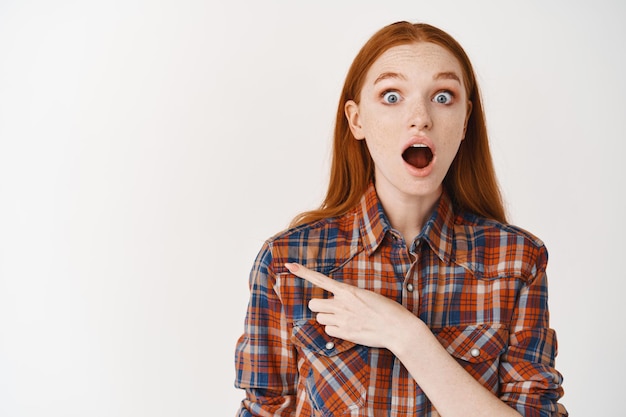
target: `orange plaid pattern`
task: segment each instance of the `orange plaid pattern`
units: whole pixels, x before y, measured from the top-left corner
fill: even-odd
[[[444,194],[437,208],[419,235],[408,247],[398,232],[391,228],[378,201],[374,187],[370,186],[360,205],[348,214],[291,229],[269,239],[259,253],[250,276],[250,299],[243,333],[236,347],[236,386],[247,392],[237,416],[438,416],[426,396],[401,363],[386,349],[371,348],[328,336],[307,306],[311,298],[330,297],[328,293],[290,274],[284,266],[284,262],[298,262],[340,281],[379,293],[400,303],[424,321],[451,355],[477,380],[524,416],[568,415],[558,401],[562,394],[562,377],[554,368],[557,345],[555,333],[549,326],[546,268],[547,252],[542,242],[526,231],[467,213],[455,213],[450,199]]]

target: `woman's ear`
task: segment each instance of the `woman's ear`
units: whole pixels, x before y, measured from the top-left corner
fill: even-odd
[[[349,124],[350,129],[355,139],[360,140],[364,139],[365,137],[360,121],[359,110],[358,105],[352,100],[348,100],[345,104],[344,108],[345,116]]]

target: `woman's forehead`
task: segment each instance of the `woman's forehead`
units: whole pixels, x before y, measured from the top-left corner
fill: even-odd
[[[374,61],[370,68],[370,72],[383,71],[396,68],[408,68],[418,67],[422,69],[427,68],[446,70],[456,70],[461,71],[461,65],[458,59],[447,49],[437,44],[429,42],[414,43],[399,45],[389,48]]]
[[[420,42],[391,47],[378,57],[371,65],[367,73],[365,82],[371,85],[388,78],[404,79],[417,75],[429,75],[433,77],[455,79],[461,83],[464,78],[462,67],[458,59],[447,49],[437,44],[429,42]]]

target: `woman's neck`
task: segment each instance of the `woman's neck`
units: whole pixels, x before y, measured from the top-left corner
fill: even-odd
[[[436,207],[438,201],[441,195],[441,190],[437,193],[426,196],[410,196],[400,193],[387,193],[383,191],[382,193],[377,190],[378,196],[383,208],[392,228],[401,233],[406,243],[409,244],[418,235]]]

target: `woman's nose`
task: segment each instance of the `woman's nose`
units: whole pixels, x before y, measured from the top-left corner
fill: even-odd
[[[410,108],[409,120],[409,124],[411,128],[416,128],[420,130],[429,130],[432,126],[432,119],[430,111],[429,102],[422,100],[416,100]]]

